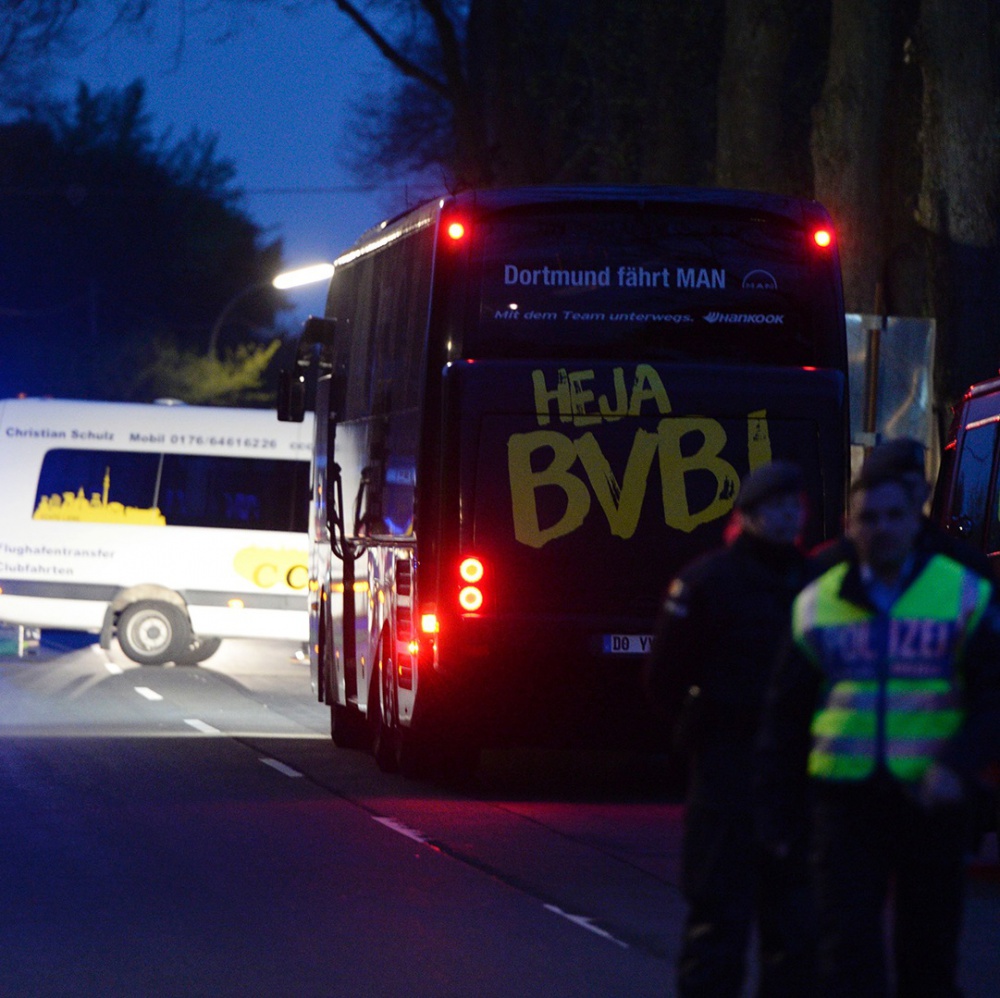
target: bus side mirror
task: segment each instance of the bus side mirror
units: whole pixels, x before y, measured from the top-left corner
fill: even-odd
[[[277,417],[280,422],[304,422],[306,388],[305,383],[305,375],[299,371],[280,370],[279,375],[277,409]]]

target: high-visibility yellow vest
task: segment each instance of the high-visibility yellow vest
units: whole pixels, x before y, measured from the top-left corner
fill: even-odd
[[[793,633],[798,646],[824,674],[823,698],[811,724],[812,745],[808,765],[810,776],[823,780],[850,781],[868,778],[880,764],[901,781],[918,782],[946,742],[960,727],[964,718],[961,661],[964,644],[980,620],[990,598],[990,583],[945,555],[934,555],[887,613],[879,613],[841,597],[840,590],[849,565],[841,562],[802,591],[793,606]]]

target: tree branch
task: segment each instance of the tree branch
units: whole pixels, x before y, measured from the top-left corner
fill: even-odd
[[[332,0],[337,8],[347,15],[375,46],[384,57],[403,74],[420,82],[436,93],[447,98],[449,94],[448,82],[441,80],[408,58],[385,37],[361,12],[355,5],[347,0]],[[420,0],[425,7],[426,0]],[[433,20],[435,15],[429,11]]]
[[[462,49],[455,30],[455,24],[445,11],[441,0],[420,0],[421,5],[427,13],[433,24],[439,42],[446,85],[455,90],[464,90],[466,86]]]

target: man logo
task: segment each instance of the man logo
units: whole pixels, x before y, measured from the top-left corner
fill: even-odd
[[[742,282],[743,289],[776,290],[778,286],[776,279],[767,271],[758,269],[750,272],[745,276]]]

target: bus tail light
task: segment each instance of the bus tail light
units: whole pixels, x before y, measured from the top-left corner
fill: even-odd
[[[471,231],[470,224],[467,218],[459,214],[454,214],[449,217],[442,217],[440,222],[439,239],[442,249],[449,253],[461,254],[468,248]]]
[[[418,663],[421,669],[428,670],[436,667],[437,647],[437,640],[440,630],[440,623],[435,604],[429,603],[421,606],[416,619],[418,626],[408,646],[410,661]]]
[[[816,246],[823,249],[831,247],[833,243],[833,234],[830,229],[821,227],[814,230],[812,236],[813,241]]]
[[[486,575],[484,563],[478,557],[466,557],[459,565],[458,573],[462,584],[459,589],[458,600],[460,610],[465,613],[476,613],[481,610],[485,602],[484,590],[482,584]]]
[[[473,584],[480,582],[484,575],[485,570],[482,562],[478,558],[470,557],[462,561],[459,568],[459,573],[462,580],[468,583]]]
[[[461,589],[458,597],[460,605],[463,611],[473,613],[479,611],[483,604],[484,600],[482,591],[477,586],[466,586]]]

